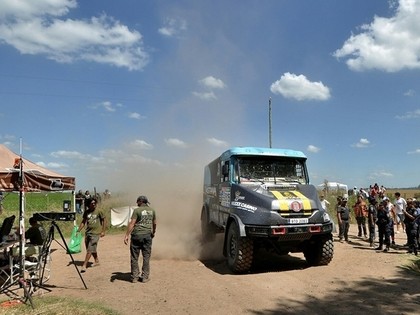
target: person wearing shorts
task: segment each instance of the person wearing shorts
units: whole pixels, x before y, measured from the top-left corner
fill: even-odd
[[[85,239],[86,255],[82,267],[81,272],[85,272],[88,266],[89,260],[93,255],[94,261],[94,266],[99,266],[99,259],[97,251],[98,242],[101,237],[105,236],[105,217],[104,213],[96,208],[97,204],[97,201],[94,197],[90,202],[88,210],[83,213],[83,217],[82,221],[79,226],[78,231],[79,233],[86,226]]]

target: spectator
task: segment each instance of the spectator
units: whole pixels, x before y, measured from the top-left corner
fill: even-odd
[[[407,237],[407,242],[409,249],[408,248],[408,253],[413,253],[417,256],[418,252],[417,227],[417,222],[416,220],[418,216],[419,218],[420,213],[418,213],[418,211],[415,206],[414,201],[411,200],[407,202],[407,206],[406,210],[402,210],[404,211],[404,220]]]
[[[329,201],[325,199],[324,195],[321,195],[320,197],[320,201],[323,209],[326,211],[328,210],[328,205],[329,207],[330,203]]]
[[[382,199],[385,197],[386,189],[382,184],[379,189],[379,198]]]
[[[131,234],[130,250],[131,278],[132,284],[140,281],[144,283],[148,282],[150,279],[150,261],[152,246],[152,240],[156,232],[156,211],[150,207],[146,196],[139,196],[137,199],[138,208],[134,209],[132,216],[125,235],[124,242],[127,246],[129,237]],[[140,253],[140,251],[143,256],[142,272],[140,273],[138,261]]]
[[[366,219],[368,215],[367,206],[362,196],[361,195],[357,197],[357,201],[353,207],[358,228],[358,237],[362,237],[362,233],[363,231],[364,238],[367,239]]]
[[[29,256],[35,255],[39,253],[39,247],[42,246],[46,238],[46,232],[43,226],[39,224],[35,218],[31,217],[29,220],[30,227],[28,229],[25,233],[25,238],[30,241],[26,244],[25,255],[27,257],[31,257]]]
[[[41,226],[33,216],[29,220],[30,227],[25,233],[25,238],[28,239],[30,244],[39,246],[43,245],[44,241],[46,238],[46,232],[42,225]]]
[[[386,211],[385,206],[382,202],[378,205],[377,220],[378,230],[379,242],[379,246],[375,249],[378,250],[382,250],[385,243],[386,248],[382,251],[387,252],[388,252],[390,247],[390,238],[389,221],[390,223],[389,217]]]
[[[375,231],[375,226],[377,218],[377,203],[376,199],[370,197],[369,202],[368,213],[368,217],[369,235],[369,239],[370,247],[374,247]]]
[[[109,199],[111,196],[111,192],[107,189],[106,188],[103,194],[104,200]]]
[[[394,196],[395,196],[394,207],[397,218],[397,233],[401,233],[399,232],[401,224],[403,231],[405,231],[404,216],[404,211],[406,210],[407,204],[406,200],[403,198],[401,196],[400,192],[395,192]]]
[[[80,224],[77,232],[80,232],[86,226],[85,238],[86,254],[85,259],[82,266],[81,272],[85,272],[88,265],[89,260],[93,255],[94,261],[94,266],[99,266],[99,259],[97,251],[97,248],[100,237],[105,237],[105,232],[106,220],[103,212],[97,209],[97,201],[94,197],[89,204],[89,209],[83,213],[83,218]]]
[[[84,211],[87,211],[89,208],[90,203],[92,199],[92,197],[89,191],[90,190],[86,190],[84,196]]]
[[[83,190],[79,190],[75,197],[76,211],[78,214],[82,214],[83,212],[83,206],[85,197],[82,191]]]
[[[340,203],[337,207],[337,216],[339,227],[339,241],[342,242],[344,237],[345,242],[349,241],[348,237],[350,214],[349,208],[347,206],[347,198],[343,198]]]
[[[397,245],[395,243],[395,232],[394,225],[396,221],[396,217],[395,213],[394,206],[390,201],[388,197],[384,197],[383,200],[384,204],[390,220],[389,224],[391,241],[391,245],[393,246]]]

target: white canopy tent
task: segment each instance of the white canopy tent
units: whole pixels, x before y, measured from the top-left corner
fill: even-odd
[[[346,195],[348,191],[348,186],[345,184],[344,184],[337,182],[328,182],[326,183],[325,183],[318,185],[318,188],[322,190],[326,188],[326,184],[329,191],[336,191],[338,192],[343,190]]]

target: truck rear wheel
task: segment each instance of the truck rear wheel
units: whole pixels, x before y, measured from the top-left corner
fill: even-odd
[[[328,265],[331,261],[333,257],[334,248],[333,247],[333,242],[331,238],[326,239],[322,239],[318,240],[315,244],[310,245],[306,250],[305,248],[304,254],[305,258],[309,265],[313,266]]]
[[[253,259],[253,241],[249,238],[240,236],[239,231],[237,224],[234,221],[229,227],[226,241],[227,255],[227,259],[228,265],[231,270],[236,273],[241,273],[249,271],[251,267]]]

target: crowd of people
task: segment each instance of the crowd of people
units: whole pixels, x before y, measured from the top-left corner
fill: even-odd
[[[350,206],[347,197],[337,197],[336,211],[339,230],[338,234],[340,242],[349,241],[348,235],[351,217],[351,213],[353,213],[356,221],[358,234],[357,237],[369,240],[369,244],[377,250],[387,252],[395,245],[395,233],[406,233],[407,242],[403,245],[408,247],[408,253],[418,254],[420,243],[420,201],[413,198],[404,199],[399,192],[395,192],[393,202],[385,195],[386,190],[384,186],[380,186],[376,183],[370,186],[368,190],[354,188],[354,193],[356,196],[356,202]],[[373,245],[378,235],[378,246]],[[320,197],[322,203],[324,198]]]
[[[102,199],[109,199],[111,196],[111,192],[107,189],[106,188],[102,195],[98,193],[91,194],[89,190],[87,190],[83,193],[82,189],[78,191],[75,196],[76,213],[81,214],[82,214],[87,210],[89,209],[90,202],[95,198],[96,202],[100,203]]]

